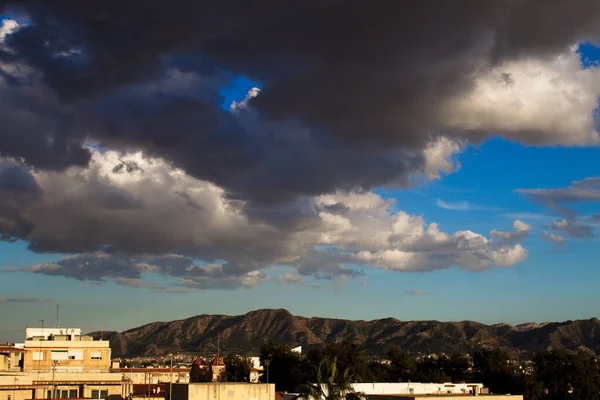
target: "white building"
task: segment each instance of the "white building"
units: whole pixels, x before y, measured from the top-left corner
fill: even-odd
[[[474,388],[477,388],[477,393],[480,393],[484,385],[480,383],[431,383],[409,382],[402,382],[398,383],[357,383],[351,384],[356,392],[361,392],[367,395],[389,395],[412,394],[466,394],[473,393]]]

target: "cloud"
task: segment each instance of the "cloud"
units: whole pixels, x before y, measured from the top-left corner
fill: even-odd
[[[436,205],[441,208],[448,210],[459,211],[498,211],[498,208],[481,206],[471,204],[467,201],[453,202],[447,202],[440,199],[436,199]]]
[[[428,143],[423,151],[424,163],[424,173],[428,179],[439,179],[442,173],[447,174],[454,172],[460,168],[460,164],[455,158],[456,154],[463,150],[464,146],[462,142],[444,137],[440,137]]]
[[[575,47],[570,50],[545,60],[527,56],[517,60],[508,60],[482,72],[475,77],[473,89],[456,98],[450,98],[444,106],[444,117],[448,126],[471,132],[484,132],[495,131],[508,138],[534,144],[554,144],[558,142],[570,145],[587,145],[599,143],[599,137],[596,131],[593,113],[597,106],[600,89],[595,68],[583,69]]]
[[[304,277],[292,274],[286,272],[285,274],[281,276],[276,279],[277,283],[286,284],[292,284],[301,285],[305,283],[305,281]]]
[[[370,267],[399,271],[429,271],[456,266],[470,271],[511,266],[527,257],[527,251],[521,244],[530,229],[482,234],[467,229],[444,233],[435,222],[398,210],[396,204],[372,192],[378,188],[405,188],[417,179],[437,179],[460,168],[458,155],[468,146],[497,135],[526,144],[584,146],[599,143],[593,117],[600,89],[596,77],[598,66],[583,68],[572,44],[598,38],[600,5],[591,0],[571,4],[562,0],[489,2],[473,1],[442,5],[429,1],[391,2],[387,4],[310,0],[288,4],[251,5],[241,0],[216,2],[172,0],[167,7],[139,0],[115,12],[110,3],[102,2],[13,0],[2,4],[16,5],[32,23],[22,26],[3,21],[0,54],[0,238],[26,241],[33,251],[68,254],[63,260],[46,265],[29,266],[26,272],[65,276],[92,282],[108,281],[137,287],[149,285],[144,264],[185,288],[249,288],[270,280],[261,270],[276,266],[295,268],[301,278],[337,280],[362,277]],[[597,198],[592,179],[552,193],[522,193],[545,203]],[[223,110],[221,91],[241,75],[261,84],[240,101]],[[554,209],[566,222],[557,221],[554,227],[575,234],[580,217]],[[481,209],[480,205],[440,202],[440,207]]]
[[[507,213],[501,214],[505,217],[510,219],[529,220],[550,220],[553,218],[549,215],[541,214],[539,213],[525,212],[510,212],[512,213]]]
[[[541,236],[543,240],[547,241],[554,244],[564,244],[564,237],[550,232],[544,231]]]
[[[495,229],[490,231],[491,237],[495,240],[498,245],[502,245],[513,244],[521,242],[526,239],[529,235],[531,229],[531,225],[525,223],[519,220],[515,220],[513,223],[513,232],[507,232],[499,231]]]
[[[0,297],[0,303],[45,303],[52,302],[52,299],[45,298],[25,297]]]
[[[563,188],[547,189],[517,189],[516,192],[524,195],[532,201],[550,205],[554,204],[565,203],[590,202],[595,202],[600,201],[600,177],[591,177],[572,182],[571,185]]]
[[[426,292],[420,289],[413,289],[415,290],[410,290],[408,293],[413,296],[421,296],[427,294]]]
[[[409,5],[310,1],[289,5],[250,6],[241,0],[219,4],[173,0],[168,9],[143,3],[117,13],[103,2],[84,8],[75,0],[43,5],[33,0],[13,0],[32,23],[15,29],[3,29],[5,48],[0,53],[0,64],[11,70],[0,78],[3,129],[0,135],[0,152],[42,170],[62,171],[72,166],[88,166],[93,155],[86,146],[91,140],[115,151],[137,150],[163,159],[197,178],[211,182],[226,191],[230,198],[265,203],[295,201],[298,197],[405,184],[415,175],[436,179],[460,167],[454,156],[465,144],[497,135],[532,144],[588,145],[598,142],[592,119],[599,91],[594,66],[583,70],[571,45],[599,36],[595,17],[600,10],[591,0],[571,6],[555,0],[551,4],[535,1],[496,5],[469,1],[432,10],[429,2],[411,1]],[[246,99],[223,111],[219,92],[240,75],[261,83],[261,91],[253,89]],[[550,7],[553,11],[546,22],[534,17]]]
[[[542,204],[546,206],[555,213],[560,215],[564,218],[558,219],[553,219],[550,226],[551,229],[561,232],[572,238],[589,238],[595,236],[594,229],[588,223],[594,221],[594,217],[580,217],[579,212],[569,206],[576,203],[600,202],[600,177],[590,177],[582,180],[575,181],[566,187],[550,189],[517,189],[516,192],[524,195],[531,201]]]
[[[123,285],[161,289],[144,278],[147,273],[157,273],[176,280],[178,285],[197,289],[251,287],[270,280],[260,270],[276,266],[294,267],[299,275],[295,281],[310,276],[316,279],[334,280],[363,277],[364,273],[360,268],[370,266],[399,271],[426,271],[457,266],[470,270],[483,270],[496,266],[510,266],[524,259],[527,253],[522,247],[511,245],[524,238],[525,224],[515,223],[514,240],[500,242],[470,231],[450,233],[441,232],[435,223],[427,224],[422,217],[395,210],[394,201],[370,192],[354,192],[305,197],[282,208],[271,205],[263,208],[227,198],[226,192],[213,184],[192,177],[161,159],[148,157],[140,153],[121,154],[109,151],[102,153],[92,150],[92,163],[88,169],[73,167],[61,173],[30,170],[17,162],[5,163],[0,175],[0,206],[3,213],[0,226],[8,239],[28,241],[32,250],[80,253],[52,263],[44,263],[19,269],[11,268],[3,271],[22,271],[99,282],[111,281]]]
[[[562,232],[573,238],[590,238],[595,236],[594,231],[592,227],[581,223],[576,220],[572,219],[562,219],[560,220],[553,220],[551,226],[552,229]]]

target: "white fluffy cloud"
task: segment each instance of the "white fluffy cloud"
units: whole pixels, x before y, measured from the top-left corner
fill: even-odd
[[[447,138],[442,136],[430,142],[423,151],[424,161],[424,174],[429,179],[439,179],[442,174],[448,174],[454,172],[460,168],[460,164],[456,159],[456,154],[460,152],[464,149],[465,144],[457,140]]]
[[[300,275],[285,274],[277,281],[301,283],[309,275],[316,279],[343,279],[365,275],[351,265],[369,266],[399,271],[424,271],[457,266],[470,270],[511,266],[525,258],[528,253],[516,242],[526,237],[527,225],[517,221],[511,234],[494,231],[491,239],[472,231],[442,232],[436,223],[427,224],[423,218],[396,210],[394,201],[370,192],[354,192],[308,197],[287,205],[283,212],[287,219],[260,210],[241,201],[227,199],[227,192],[213,184],[196,179],[160,159],[145,156],[140,152],[126,154],[93,150],[91,167],[85,169],[73,167],[63,172],[34,172],[6,159],[0,166],[0,180],[3,184],[0,226],[13,237],[29,241],[35,250],[55,249],[67,253],[82,253],[53,263],[31,266],[25,271],[95,281],[111,280],[119,284],[135,287],[154,287],[143,281],[145,273],[158,273],[179,279],[179,285],[189,288],[217,288],[252,287],[270,279],[262,270],[274,266],[295,267]]]
[[[574,48],[567,52],[548,59],[526,57],[505,62],[491,69],[486,66],[475,76],[473,89],[467,92],[459,98],[451,98],[442,107],[442,122],[450,128],[468,131],[495,132],[505,137],[525,142],[539,144],[591,145],[600,143],[598,132],[595,131],[594,112],[598,105],[598,96],[600,92],[600,81],[598,77],[598,66],[584,69]]]

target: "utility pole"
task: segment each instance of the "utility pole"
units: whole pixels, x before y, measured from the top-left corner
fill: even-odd
[[[55,360],[52,364],[52,399],[55,399],[56,397],[55,378],[56,362]]]
[[[172,400],[172,384],[173,376],[172,378],[173,366],[173,355],[171,352],[170,357],[170,377],[169,392],[169,396],[168,400]]]
[[[59,314],[59,306],[57,303],[56,308],[56,318],[55,327],[58,328],[60,327]]]
[[[269,382],[269,367],[270,361],[268,358],[265,362],[267,370],[266,373],[267,371],[267,385]]]

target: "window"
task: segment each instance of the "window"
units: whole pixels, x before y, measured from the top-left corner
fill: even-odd
[[[91,353],[91,359],[94,360],[102,360],[102,353],[98,351],[94,351],[92,352]]]
[[[108,390],[92,390],[91,393],[91,398],[94,399],[107,399],[108,397]]]
[[[47,399],[58,398],[63,399],[72,398],[70,399],[77,398],[78,398],[78,390],[76,389],[57,389],[55,390],[55,394],[53,397],[51,389],[47,391]]]
[[[51,359],[53,360],[60,361],[67,360],[68,358],[68,351],[66,350],[51,350]]]
[[[84,358],[83,350],[68,350],[68,359],[71,360],[83,360]]]
[[[40,361],[44,360],[44,353],[42,352],[33,352],[32,356],[32,360],[35,361]]]

